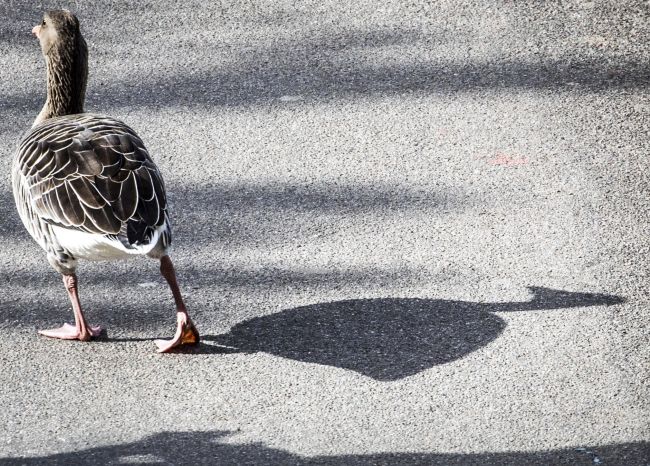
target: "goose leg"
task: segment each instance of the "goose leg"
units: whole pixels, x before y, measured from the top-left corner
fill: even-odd
[[[93,337],[98,336],[102,330],[100,326],[90,326],[85,319],[80,303],[77,286],[77,278],[75,274],[63,275],[63,281],[69,296],[73,309],[75,320],[75,325],[65,324],[61,327],[53,329],[42,330],[37,333],[48,337],[69,340],[75,340],[88,341]]]
[[[159,353],[168,352],[174,348],[183,345],[190,345],[197,344],[200,338],[198,331],[189,317],[179,289],[174,268],[170,258],[165,255],[160,259],[160,270],[170,287],[176,304],[177,320],[177,325],[174,337],[170,340],[155,340]]]

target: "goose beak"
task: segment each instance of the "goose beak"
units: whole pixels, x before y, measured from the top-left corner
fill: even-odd
[[[38,38],[39,38],[39,35],[41,27],[39,24],[32,29],[32,33]]]

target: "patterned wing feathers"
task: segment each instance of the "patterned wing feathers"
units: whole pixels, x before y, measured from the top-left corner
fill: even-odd
[[[125,180],[119,183],[121,191],[119,197],[113,204],[114,213],[120,221],[125,222],[134,217],[136,213],[136,209],[138,204],[138,195],[137,186],[134,174],[130,172]]]
[[[70,225],[78,228],[83,226],[86,222],[86,217],[85,212],[82,206],[79,202],[74,202],[70,200],[75,198],[76,194],[69,183],[67,183],[63,186],[65,186],[67,201],[67,209],[65,209],[65,215]]]
[[[96,209],[84,209],[87,214],[87,217],[97,228],[96,232],[104,234],[118,234],[120,231],[123,223],[115,216],[110,205],[106,204],[102,208]]]
[[[94,150],[90,149],[77,151],[73,149],[69,151],[72,166],[76,169],[76,173],[83,176],[97,176],[101,174],[104,166],[95,154]]]
[[[91,180],[85,177],[72,177],[65,180],[66,184],[68,184],[76,195],[77,196],[71,200],[78,201],[82,207],[86,206],[92,209],[98,209],[104,206],[105,202],[93,184]]]
[[[146,240],[152,229],[162,224],[165,220],[166,202],[162,178],[139,138],[131,129],[119,121],[90,115],[81,115],[49,120],[33,129],[21,143],[18,154],[21,171],[28,185],[33,209],[45,220],[58,225],[98,234],[127,236],[130,244]]]
[[[116,182],[110,178],[105,176],[96,176],[94,185],[97,190],[105,201],[112,204],[116,202],[119,198],[121,193],[121,189],[122,183]]]

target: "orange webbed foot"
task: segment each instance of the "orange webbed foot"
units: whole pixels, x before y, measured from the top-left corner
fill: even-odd
[[[157,352],[162,353],[169,352],[174,348],[186,345],[194,345],[198,344],[200,340],[200,336],[198,331],[189,317],[184,313],[179,312],[178,315],[176,331],[174,337],[170,340],[159,339],[154,341],[158,349]]]

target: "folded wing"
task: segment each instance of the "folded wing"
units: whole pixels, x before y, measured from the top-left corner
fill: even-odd
[[[18,163],[28,189],[32,210],[46,222],[66,228],[80,230],[84,232],[118,237],[124,244],[146,244],[151,238],[154,230],[166,221],[166,201],[163,180],[140,138],[124,123],[110,118],[85,114],[76,116],[50,119],[32,129],[25,137],[20,145]]]

